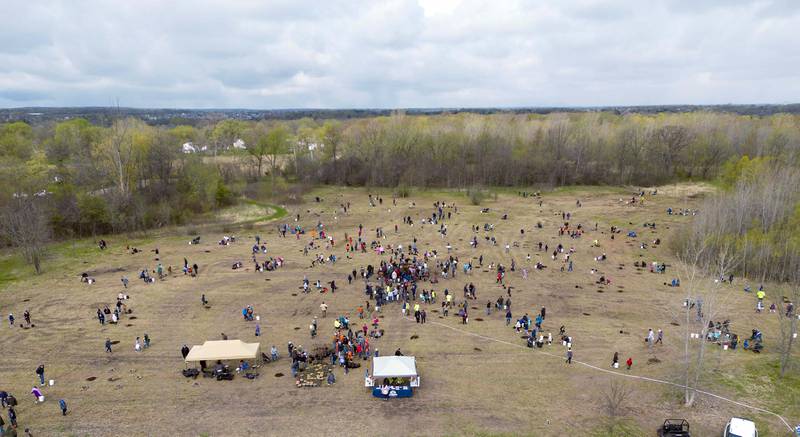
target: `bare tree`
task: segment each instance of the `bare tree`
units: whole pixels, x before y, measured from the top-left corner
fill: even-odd
[[[36,274],[41,273],[41,264],[45,251],[46,244],[50,235],[50,230],[41,199],[32,194],[22,194],[18,196],[4,208],[0,217],[0,230],[3,236],[12,245],[19,248],[28,263],[33,265]]]
[[[625,415],[630,408],[628,404],[632,393],[629,387],[623,382],[615,378],[611,378],[609,382],[609,388],[604,392],[603,399],[603,407],[607,416],[611,419],[616,419]]]
[[[620,419],[627,415],[630,410],[630,399],[632,395],[632,391],[628,385],[613,376],[609,381],[609,387],[603,392],[602,407],[606,415],[608,430],[608,435],[615,435]]]
[[[685,236],[687,240],[682,251],[678,255],[679,260],[678,269],[681,285],[686,291],[686,298],[684,304],[684,360],[683,383],[685,387],[684,400],[686,406],[690,406],[694,403],[698,387],[703,378],[709,327],[709,322],[716,320],[725,310],[729,293],[724,293],[724,277],[732,271],[737,259],[734,248],[725,238],[726,229],[720,227],[715,234],[697,235],[707,229],[700,223],[704,218],[699,218]],[[713,246],[714,257],[706,256]]]
[[[792,259],[791,268],[788,280],[783,289],[785,293],[784,298],[789,302],[783,302],[786,307],[778,309],[780,334],[777,346],[780,357],[780,368],[779,373],[781,377],[784,377],[787,371],[793,367],[793,349],[794,345],[797,340],[799,319],[796,306],[800,303],[800,254],[795,253]]]

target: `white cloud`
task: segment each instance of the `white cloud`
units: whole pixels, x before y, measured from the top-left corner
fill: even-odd
[[[630,104],[800,102],[800,31],[800,11],[795,0],[655,0],[649,3],[635,0],[505,1],[473,0],[302,1],[298,0],[246,1],[205,0],[114,2],[103,1],[5,0],[0,18],[0,106],[35,106],[109,105],[118,98],[121,105],[145,107],[216,107],[297,108],[600,105]]]

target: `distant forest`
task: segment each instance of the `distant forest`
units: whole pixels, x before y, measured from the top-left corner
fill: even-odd
[[[345,120],[349,119],[392,115],[399,112],[410,115],[477,114],[483,115],[498,114],[537,114],[601,112],[609,112],[617,115],[704,112],[714,112],[744,115],[765,116],[783,113],[790,114],[800,114],[800,104],[730,104],[726,105],[660,105],[638,106],[572,107],[469,108],[416,108],[394,109],[366,108],[342,109],[275,109],[271,110],[245,109],[120,108],[114,107],[36,107],[0,108],[0,123],[20,121],[35,123],[59,121],[76,118],[83,118],[95,124],[108,126],[116,119],[128,117],[138,118],[152,125],[171,125],[186,124],[195,126],[227,119],[250,121],[267,120],[296,120],[304,118]]]
[[[800,115],[783,113],[765,116],[703,111],[649,114],[595,112],[523,113],[409,115],[405,113],[347,119],[240,120],[228,118],[184,124],[149,124],[139,118],[120,116],[98,124],[78,117],[63,121],[11,122],[0,124],[0,204],[7,243],[13,226],[33,226],[43,236],[91,235],[144,229],[188,222],[193,217],[237,202],[243,196],[281,202],[292,200],[291,187],[323,183],[358,186],[423,187],[557,186],[575,184],[647,186],[682,180],[711,180],[744,157],[767,158],[776,165],[796,167],[800,161]],[[10,220],[9,216],[21,212],[28,214],[24,219]]]

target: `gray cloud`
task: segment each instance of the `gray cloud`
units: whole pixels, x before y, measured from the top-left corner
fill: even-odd
[[[596,105],[628,104],[800,102],[800,7],[795,0],[655,0],[648,3],[634,0],[505,1],[471,0],[304,1],[296,0],[108,1],[5,0],[0,18],[0,106],[38,106],[108,105],[118,99],[121,105],[145,107],[218,107],[291,108]]]

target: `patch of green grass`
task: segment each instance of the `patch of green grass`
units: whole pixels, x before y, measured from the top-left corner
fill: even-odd
[[[533,437],[537,434],[531,433],[517,433],[519,432],[512,433],[488,431],[477,429],[472,425],[468,425],[457,432],[445,434],[445,436],[450,437],[462,436],[481,437],[524,437],[526,436]]]
[[[251,205],[254,205],[273,210],[272,214],[254,219],[248,220],[241,222],[236,223],[236,225],[243,225],[253,223],[257,223],[275,220],[279,219],[287,215],[287,210],[279,205],[268,204],[259,202],[252,200],[246,199],[244,202]]]
[[[543,191],[542,195],[560,195],[573,194],[577,195],[584,194],[596,194],[600,193],[615,194],[632,194],[633,191],[624,187],[599,185],[571,185],[569,186],[562,186],[554,188],[552,191]]]
[[[766,359],[752,362],[743,367],[738,372],[733,369],[728,369],[724,372],[719,372],[715,375],[722,384],[735,390],[737,394],[750,398],[759,399],[759,406],[789,418],[794,418],[800,416],[800,374],[796,371],[788,371],[782,379],[779,375],[779,363],[777,359],[770,360]]]
[[[589,432],[588,435],[594,437],[635,437],[647,435],[638,425],[629,420],[623,419],[617,419],[596,427]]]
[[[0,290],[4,290],[8,285],[17,280],[24,274],[24,270],[29,268],[32,272],[33,267],[28,267],[21,256],[14,254],[11,254],[0,257]]]

